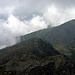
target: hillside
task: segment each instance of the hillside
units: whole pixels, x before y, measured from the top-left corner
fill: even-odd
[[[0,75],[51,75],[49,74],[54,75],[62,75],[60,74],[64,75],[65,73],[65,75],[69,74],[70,75],[74,75],[75,70],[74,67],[74,66],[70,60],[70,59],[65,56],[62,55],[53,48],[52,45],[40,39],[34,38],[29,40],[28,40],[24,42],[18,44],[11,47],[10,47],[0,50]]]
[[[21,41],[29,39],[34,37],[38,37],[43,39],[47,41],[48,42],[55,44],[55,43],[58,44],[70,45],[74,45],[75,47],[74,41],[75,43],[75,30],[74,32],[75,28],[75,20],[71,20],[71,21],[65,23],[59,26],[52,28],[50,28],[42,30],[35,32],[32,33],[21,37]]]
[[[35,32],[32,33],[21,37],[20,39],[20,43],[21,42],[34,37],[40,38],[52,44],[54,48],[60,52],[61,53],[67,55],[72,58],[75,54],[74,55],[75,51],[75,20],[70,20],[72,21],[69,21],[59,26],[55,27],[42,30]]]

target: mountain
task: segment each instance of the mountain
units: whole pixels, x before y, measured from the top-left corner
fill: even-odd
[[[5,71],[11,71],[9,70],[16,71],[23,71],[21,70],[25,69],[31,65],[35,64],[33,63],[37,64],[41,59],[46,57],[49,56],[58,55],[59,53],[48,43],[47,43],[40,39],[34,38],[35,39],[26,40],[28,41],[24,42],[18,44],[11,47],[10,47],[0,50],[0,66],[1,64],[4,68],[3,69],[5,68]]]
[[[34,37],[38,37],[43,39],[46,40],[46,41],[52,43],[53,44],[57,43],[55,44],[59,44],[64,45],[62,44],[67,45],[74,45],[75,47],[75,42],[74,44],[75,40],[75,20],[71,20],[71,21],[65,23],[59,26],[55,27],[42,30],[35,32],[32,33],[21,37],[21,41],[29,39]]]
[[[1,64],[2,58],[4,62],[4,59],[8,61],[10,59],[14,56],[15,58],[15,56],[18,57],[21,55],[25,54],[28,55],[32,55],[37,58],[38,56],[38,58],[42,58],[46,56],[49,56],[59,54],[49,43],[45,42],[42,40],[38,38],[33,38],[35,39],[31,39],[24,42],[18,44],[11,47],[10,47],[0,50],[0,60],[1,58],[0,62]],[[6,61],[5,60],[5,62],[6,62]]]
[[[51,43],[55,49],[59,51],[59,52],[68,56],[75,59],[74,57],[75,53],[75,20],[70,20],[72,21],[69,21],[59,26],[55,27],[42,30],[35,32],[32,33],[27,35],[23,36],[20,37],[20,42],[21,42],[34,37],[40,38],[48,42],[49,43]]]
[[[70,75],[74,75],[75,73],[74,73],[75,71],[74,66],[69,58],[61,54],[54,49],[51,44],[44,41],[38,38],[34,38],[29,40],[28,40],[17,44],[11,47],[10,47],[0,50],[0,75],[65,75],[69,74]]]

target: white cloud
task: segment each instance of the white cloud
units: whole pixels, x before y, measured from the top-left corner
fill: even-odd
[[[60,21],[61,14],[58,9],[53,3],[52,5],[48,7],[46,12],[45,12],[43,16],[44,16],[44,17],[47,21],[47,23],[48,21],[51,26],[55,26],[59,25]]]
[[[5,26],[8,26],[4,28],[8,28],[8,30],[10,30],[14,35],[16,33],[15,37],[17,35],[19,35],[20,36],[31,32],[39,30],[45,28],[47,28],[47,25],[44,19],[42,18],[44,17],[36,16],[32,16],[34,17],[30,20],[29,21],[27,20],[22,21],[18,19],[18,18],[11,14],[8,19],[6,23],[5,21]]]
[[[72,19],[75,19],[75,9],[74,5],[75,5],[74,3],[75,1],[73,2],[72,3],[70,2],[73,0],[58,1],[60,0],[55,1],[57,0],[37,0],[39,1],[35,0],[19,0],[13,1],[15,0],[10,0],[4,1],[6,0],[0,0],[0,15],[3,14],[7,17],[7,19],[3,19],[1,18],[5,18],[1,16],[0,19],[1,17],[0,22],[0,35],[3,35],[0,38],[0,46],[1,48],[6,47],[6,46],[15,44],[17,40],[17,37],[23,35],[33,32],[38,30],[43,29],[48,27],[48,25],[53,26],[57,26],[63,23]],[[27,17],[27,19],[25,19],[21,20],[20,17],[21,16],[23,18]],[[36,14],[37,15],[35,15],[32,14]],[[33,16],[32,16],[30,15],[34,15]],[[68,1],[68,3],[66,2]],[[71,5],[69,4],[71,3]],[[41,15],[38,15],[39,14]]]
[[[52,26],[57,26],[70,20],[75,19],[75,8],[73,7],[65,9],[66,10],[61,9],[54,4],[52,4],[52,5],[48,7],[46,12],[45,12],[43,16],[47,22],[50,22],[48,23]]]
[[[47,28],[48,24],[47,26],[46,22],[43,17],[36,15],[33,16],[32,19],[28,20],[24,20],[22,21],[17,17],[16,17],[12,14],[12,10],[10,13],[8,11],[9,16],[8,14],[8,19],[6,21],[0,20],[0,35],[2,35],[0,39],[0,47],[2,48],[8,46],[10,46],[16,44],[17,40],[17,37],[30,33],[34,31],[36,31],[42,29]],[[9,10],[11,10],[10,8]]]

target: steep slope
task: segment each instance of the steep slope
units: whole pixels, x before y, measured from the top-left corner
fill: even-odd
[[[16,70],[21,70],[21,68],[18,67],[14,69],[14,67],[12,67],[12,65],[16,65],[16,63],[18,62],[17,66],[18,64],[21,65],[20,67],[22,67],[22,66],[26,66],[25,64],[27,63],[27,65],[30,65],[30,64],[28,64],[29,63],[33,64],[34,61],[36,61],[36,60],[41,60],[43,58],[47,56],[53,56],[53,55],[58,55],[59,53],[49,43],[47,43],[40,39],[36,39],[36,38],[28,40],[26,42],[22,42],[22,43],[16,45],[15,46],[9,47],[5,49],[0,50],[0,64],[6,64],[6,70],[15,70],[16,69]],[[23,64],[22,62],[28,61],[26,63]],[[20,60],[21,61],[20,64],[19,64],[19,61],[18,60]],[[21,65],[22,63],[23,65]],[[33,61],[32,61],[33,60]],[[38,61],[37,62],[38,62]],[[16,67],[16,66],[15,66]],[[26,67],[25,68],[26,68]]]
[[[60,52],[69,56],[71,56],[74,51],[75,43],[75,20],[71,20],[71,21],[65,23],[59,26],[55,27],[42,30],[29,34],[21,37],[20,41],[24,41],[31,38],[35,37],[40,38],[52,44],[54,47],[55,48]]]
[[[16,57],[14,56],[18,57],[24,54],[28,55],[32,55],[38,57],[38,58],[42,58],[46,56],[49,56],[58,54],[58,53],[49,43],[45,42],[42,40],[38,38],[33,38],[35,39],[31,39],[24,42],[18,44],[14,46],[10,47],[0,50],[0,59],[2,60],[3,59],[7,60],[12,58],[13,56]],[[0,62],[1,64],[1,60]],[[6,61],[5,60],[5,62],[6,62]]]
[[[49,74],[54,75],[59,74],[57,75],[63,74],[63,75],[65,74],[74,75],[74,70],[75,72],[74,66],[70,60],[68,60],[70,59],[58,53],[51,45],[51,44],[48,43],[40,39],[34,38],[18,44],[8,48],[6,48],[2,50],[0,50],[0,75],[51,75]]]

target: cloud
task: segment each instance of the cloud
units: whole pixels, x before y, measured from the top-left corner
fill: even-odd
[[[50,26],[56,26],[61,25],[61,24],[73,19],[75,19],[75,7],[66,8],[65,10],[61,9],[54,4],[50,5],[47,9],[47,10],[44,14],[43,16],[48,23],[49,21]]]
[[[6,0],[0,0],[0,35],[3,35],[0,38],[0,48],[7,47],[5,46],[10,46],[16,44],[17,41],[19,41],[19,38],[18,37],[32,32],[42,29],[47,28],[49,25],[53,27],[53,26],[57,26],[63,23],[72,19],[75,19],[75,1],[73,0],[61,0],[63,1],[57,0],[37,0],[39,1],[35,0],[10,0],[4,1]]]
[[[23,34],[26,34],[31,32],[39,30],[39,29],[47,28],[47,26],[45,20],[43,19],[43,17],[40,17],[40,16],[33,16],[33,18],[31,20],[28,21],[28,20],[23,20],[23,21],[20,21],[20,19],[19,19],[12,14],[10,15],[9,18],[8,18],[7,23],[5,23],[7,27],[6,28],[9,28],[11,30],[11,32],[13,32],[13,33],[17,33],[16,35],[18,34],[18,35],[23,35]],[[18,33],[19,33],[19,34]]]
[[[38,30],[43,29],[48,27],[46,23],[46,22],[43,17],[37,15],[33,15],[33,17],[29,20],[24,20],[22,21],[17,17],[12,14],[12,11],[7,13],[9,14],[7,20],[6,21],[4,20],[0,20],[0,35],[2,35],[0,39],[0,48],[7,47],[5,46],[10,46],[16,44],[17,41],[19,41],[19,38],[17,37],[24,35]],[[11,10],[10,8],[9,10]]]

